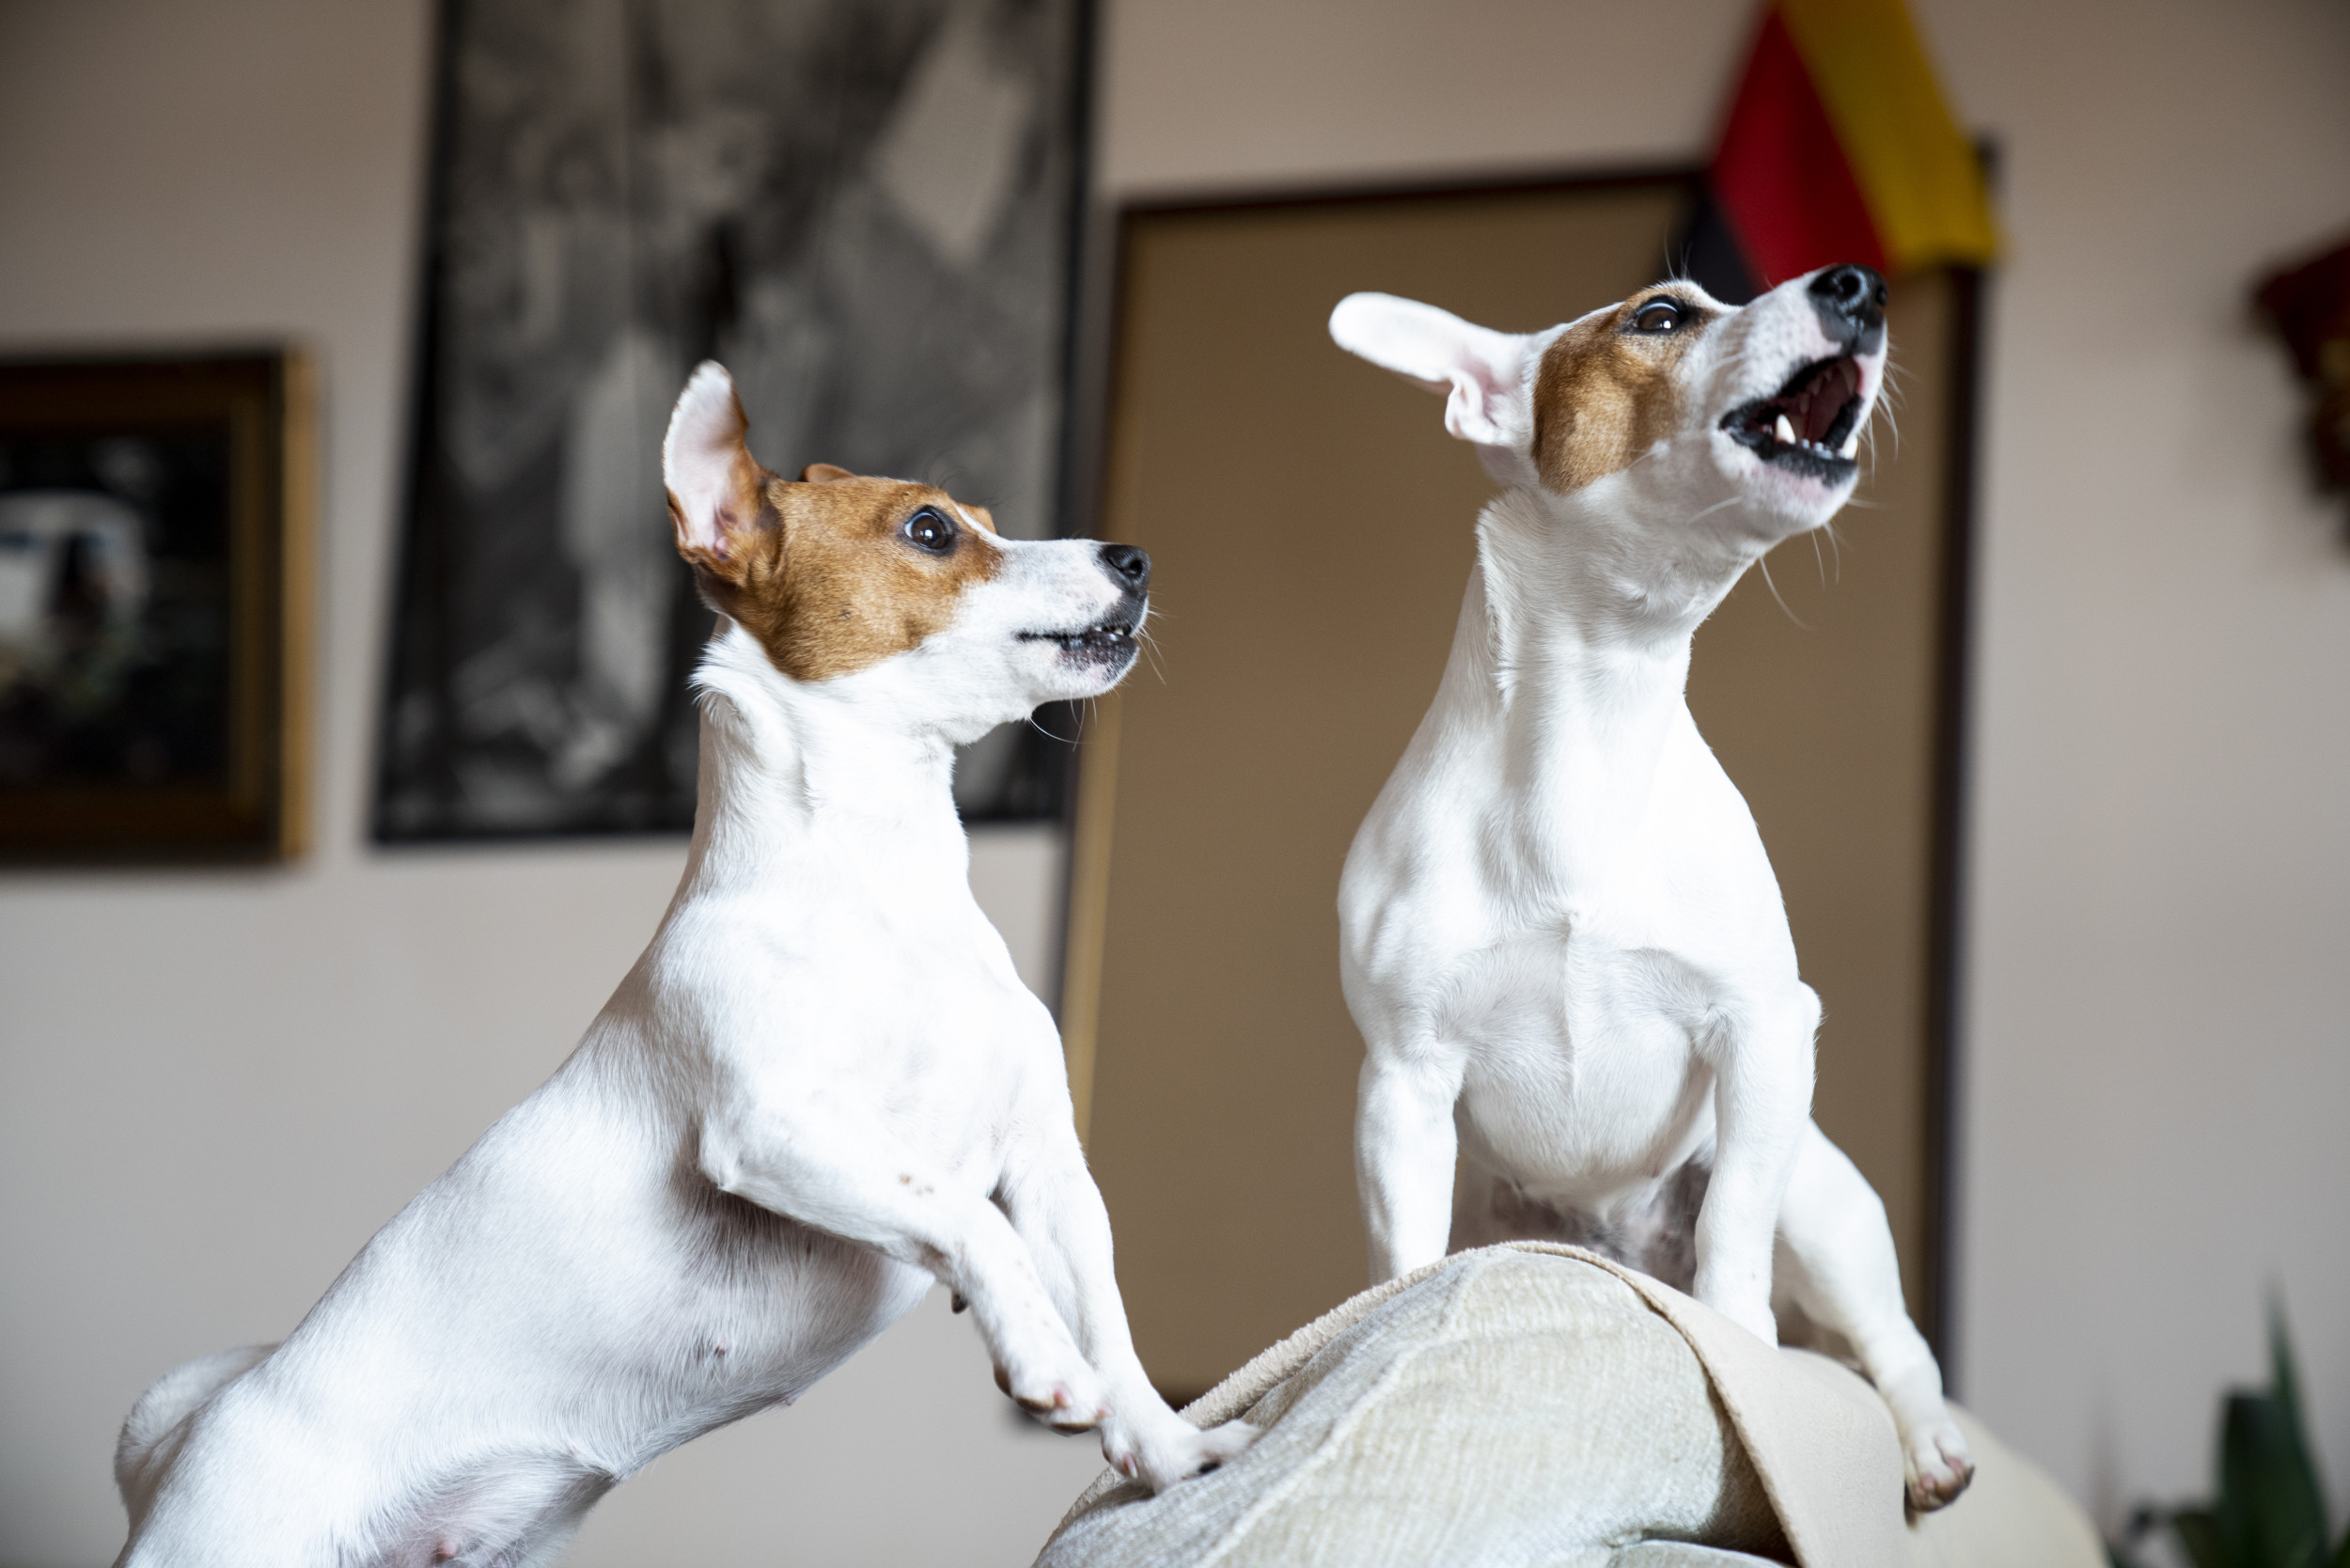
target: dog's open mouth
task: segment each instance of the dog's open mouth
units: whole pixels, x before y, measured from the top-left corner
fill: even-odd
[[[1026,632],[1019,634],[1019,640],[1050,642],[1058,645],[1064,652],[1084,661],[1104,661],[1135,651],[1136,623],[1105,621],[1073,632]]]
[[[1842,481],[1856,470],[1857,426],[1863,411],[1860,367],[1853,357],[1840,356],[1809,363],[1796,370],[1775,395],[1740,406],[1723,417],[1720,428],[1734,440],[1751,448],[1761,460],[1831,482]]]

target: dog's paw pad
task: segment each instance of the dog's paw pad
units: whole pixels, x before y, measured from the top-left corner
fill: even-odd
[[[1919,1513],[1935,1511],[1954,1501],[1968,1487],[1975,1467],[1963,1435],[1954,1424],[1944,1424],[1934,1431],[1911,1434],[1905,1456],[1905,1487],[1909,1508]]]

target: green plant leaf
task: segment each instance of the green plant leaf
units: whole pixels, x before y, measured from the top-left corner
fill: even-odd
[[[2180,1510],[2169,1514],[2169,1521],[2183,1548],[2196,1568],[2255,1568],[2233,1551],[2214,1513],[2206,1510]]]
[[[2324,1568],[2326,1529],[2324,1511],[2306,1448],[2286,1406],[2268,1393],[2232,1393],[2225,1402],[2221,1440],[2220,1494],[2214,1510],[2222,1531],[2246,1557],[2246,1568]]]
[[[2324,1495],[2322,1472],[2308,1436],[2295,1364],[2280,1291],[2272,1291],[2269,1303],[2269,1344],[2271,1367],[2271,1397],[2279,1405],[2315,1501],[2321,1539],[2312,1562],[2321,1562],[2325,1556],[2322,1540],[2327,1511]]]

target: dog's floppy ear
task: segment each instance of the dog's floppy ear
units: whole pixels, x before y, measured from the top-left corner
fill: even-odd
[[[747,544],[754,534],[780,526],[767,498],[766,485],[774,477],[753,460],[744,442],[747,424],[728,372],[713,361],[698,365],[678,400],[663,447],[664,478],[680,554],[692,565],[728,577],[739,575]]]
[[[800,476],[801,482],[826,483],[856,477],[850,471],[834,464],[823,463],[813,463],[805,466]]]
[[[1527,368],[1537,340],[1480,327],[1432,306],[1374,291],[1351,294],[1336,306],[1329,321],[1330,334],[1340,347],[1436,392],[1448,394],[1444,421],[1449,433],[1484,447],[1525,453],[1532,438],[1527,398]]]

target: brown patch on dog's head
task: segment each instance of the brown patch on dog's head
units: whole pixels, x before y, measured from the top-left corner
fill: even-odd
[[[798,483],[785,480],[756,463],[742,442],[745,423],[723,371],[705,366],[682,397],[665,448],[665,478],[681,556],[691,565],[705,600],[755,635],[778,669],[796,681],[818,682],[849,673],[912,649],[948,623],[964,590],[995,575],[1004,558],[985,510],[963,507],[933,486],[854,475],[830,464],[810,464]]]
[[[1716,315],[1690,291],[1667,286],[1640,290],[1611,310],[1580,321],[1550,344],[1539,364],[1533,393],[1533,457],[1543,485],[1556,493],[1573,491],[1628,466],[1646,450],[1676,431],[1683,417],[1682,385],[1676,372],[1688,349]]]

